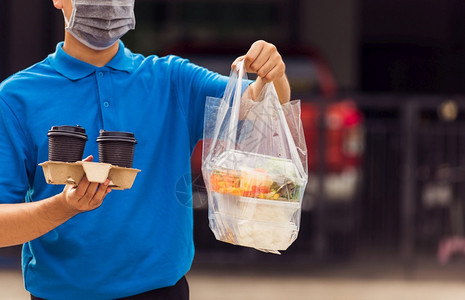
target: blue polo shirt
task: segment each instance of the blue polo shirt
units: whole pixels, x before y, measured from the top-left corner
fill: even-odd
[[[111,192],[98,209],[77,215],[52,231],[24,245],[22,263],[26,290],[38,297],[49,299],[108,299],[128,296],[175,284],[190,268],[194,253],[190,174],[190,158],[193,148],[202,136],[205,101],[207,96],[222,97],[228,78],[204,69],[176,56],[159,57],[153,56],[146,57],[132,53],[120,41],[118,54],[105,67],[96,67],[73,58],[62,50],[62,43],[58,44],[55,52],[39,63],[8,78],[0,86],[0,203],[15,203],[38,201],[62,192],[63,186],[46,184],[40,163],[48,160],[48,144],[47,131],[54,125],[79,125],[85,128],[88,136],[84,157],[91,155],[98,161],[98,149],[96,141],[100,129],[133,132],[137,140],[133,167],[141,169],[131,189]]]

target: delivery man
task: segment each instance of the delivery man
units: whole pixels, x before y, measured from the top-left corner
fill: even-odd
[[[190,185],[181,188],[175,184],[190,171],[190,156],[195,145],[202,137],[205,100],[207,96],[222,97],[228,78],[204,69],[176,56],[158,57],[132,53],[119,39],[128,31],[135,28],[134,0],[53,0],[54,7],[63,12],[66,29],[64,39],[46,59],[6,79],[0,87],[0,247],[23,244],[22,263],[25,286],[33,299],[111,299],[127,297],[131,299],[188,299],[189,293],[185,274],[189,271],[194,255],[192,206],[176,200],[176,192],[192,193]],[[47,132],[53,125],[77,125],[85,127],[89,140],[84,151],[88,161],[98,152],[96,139],[100,129],[133,132],[138,141],[133,166],[142,169],[130,190],[111,192],[108,180],[103,184],[91,183],[85,178],[76,186],[48,185],[38,164],[48,159]],[[289,101],[290,89],[285,74],[285,65],[275,46],[264,41],[256,41],[245,55],[238,58],[232,66],[243,60],[247,71],[258,74],[257,80],[249,86],[248,94],[254,99],[266,82],[273,82],[282,103]]]

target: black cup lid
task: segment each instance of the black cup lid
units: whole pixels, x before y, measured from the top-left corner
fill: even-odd
[[[97,142],[104,141],[116,141],[131,142],[136,144],[137,142],[135,138],[133,133],[129,132],[117,131],[112,131],[100,130],[100,135],[97,139]]]
[[[68,134],[74,136],[79,136],[79,137],[87,139],[87,137],[86,132],[84,128],[78,125],[74,126],[67,125],[64,125],[60,126],[52,126],[50,130],[48,132],[48,136],[58,134],[56,135],[62,134],[66,135]]]
[[[64,126],[52,126],[50,131],[64,131],[69,132],[84,133],[86,132],[84,128],[78,125],[74,126],[66,125],[62,125]]]

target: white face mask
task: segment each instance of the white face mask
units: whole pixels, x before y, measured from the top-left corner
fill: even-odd
[[[135,28],[134,0],[72,0],[72,4],[73,8],[70,20],[68,21],[65,15],[66,30],[72,34],[78,41],[91,48],[97,50],[104,50],[111,46],[127,32]]]

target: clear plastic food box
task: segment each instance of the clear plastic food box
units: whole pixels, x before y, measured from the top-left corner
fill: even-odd
[[[210,190],[219,193],[245,197],[288,202],[298,202],[304,190],[305,184],[305,180],[299,177],[297,168],[291,160],[253,153],[236,150],[230,150],[221,154],[217,159],[207,166],[207,171]]]
[[[291,160],[278,158],[265,155],[235,150],[230,150],[221,154],[211,163],[206,165],[206,180],[209,194],[210,225],[215,233],[217,239],[240,245],[263,249],[286,250],[291,243],[296,239],[299,230],[301,201],[306,181],[298,177],[298,170]]]

